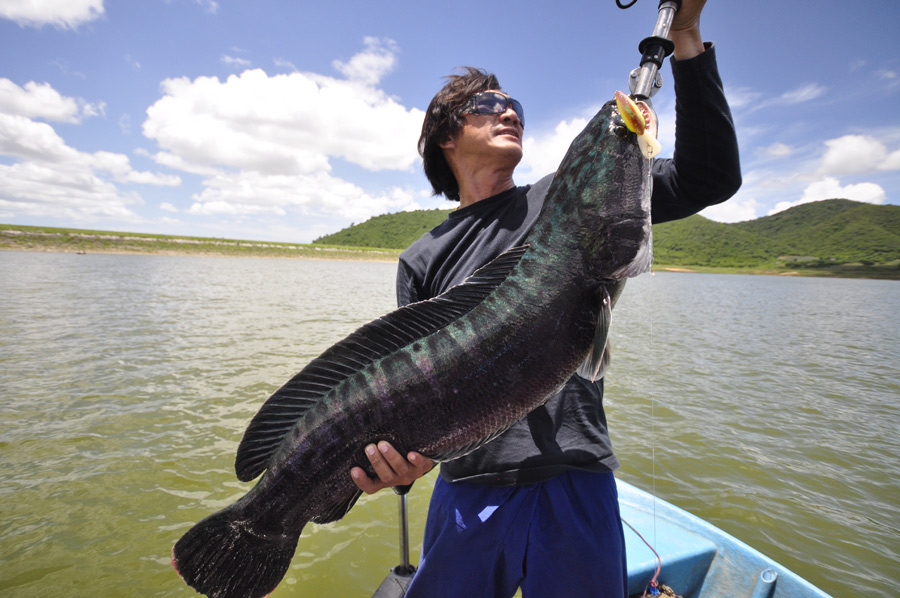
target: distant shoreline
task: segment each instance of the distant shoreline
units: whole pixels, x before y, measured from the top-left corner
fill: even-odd
[[[180,256],[324,259],[333,259],[367,261],[397,261],[401,250],[370,248],[359,248],[318,245],[247,241],[210,238],[198,238],[111,232],[0,225],[0,250],[11,250],[81,254],[130,254]]]
[[[117,254],[214,257],[233,257],[396,262],[402,250],[392,249],[249,241],[194,237],[180,237],[161,235],[6,225],[0,225],[0,251],[8,250],[78,254]],[[853,278],[900,280],[900,269],[869,267],[830,269],[826,268],[786,269],[759,267],[726,268],[722,267],[686,266],[674,264],[653,264],[653,272],[732,274],[808,277]]]

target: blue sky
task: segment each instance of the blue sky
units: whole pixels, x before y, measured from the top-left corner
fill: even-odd
[[[424,109],[449,72],[464,64],[495,71],[505,89],[526,106],[525,158],[514,176],[518,184],[531,183],[555,168],[569,142],[599,106],[627,84],[627,73],[638,64],[637,44],[655,24],[657,1],[643,0],[624,12],[611,0],[506,3],[346,0],[342,2],[187,0],[0,0],[0,222],[7,223],[297,242],[305,242],[384,212],[446,206],[431,194],[415,149]],[[895,0],[836,1],[830,0],[709,0],[700,23],[705,39],[716,42],[720,69],[737,124],[745,185],[732,200],[703,214],[723,223],[757,218],[800,202],[842,197],[873,203],[900,203],[900,48],[896,33],[900,7]],[[665,86],[655,99],[665,156],[670,155],[674,137],[673,92],[668,66],[664,67]]]

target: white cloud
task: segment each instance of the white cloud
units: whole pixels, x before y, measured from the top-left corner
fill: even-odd
[[[526,172],[525,176],[532,182],[545,175],[556,171],[572,141],[587,125],[589,118],[574,118],[567,121],[560,122],[552,132],[539,136],[526,135],[523,141],[523,159],[520,165]]]
[[[890,151],[880,140],[870,135],[846,135],[839,138],[828,140],[824,143],[827,148],[818,169],[819,175],[861,174],[879,171],[900,170],[900,150]]]
[[[394,188],[374,196],[352,183],[333,177],[326,173],[287,175],[269,175],[248,171],[236,173],[222,173],[204,181],[205,188],[202,192],[193,196],[194,202],[188,211],[193,214],[235,216],[275,215],[284,216],[291,210],[306,215],[324,213],[336,215],[350,220],[359,221],[388,212],[421,208],[410,191]]]
[[[394,67],[394,43],[367,39],[362,52],[337,66],[345,78],[298,72],[270,76],[258,68],[222,79],[211,77],[169,79],[162,83],[160,99],[149,107],[142,129],[145,136],[157,142],[157,150],[136,149],[135,153],[173,171],[203,177],[189,207],[168,196],[153,206],[175,223],[174,215],[209,216],[221,226],[269,226],[295,216],[306,229],[320,225],[326,219],[339,225],[387,212],[420,208],[420,189],[392,187],[370,189],[347,181],[333,172],[357,169],[412,171],[419,161],[415,146],[424,113],[407,108],[380,88],[379,79]],[[103,151],[89,153],[70,146],[53,126],[56,121],[77,125],[104,107],[62,95],[48,84],[31,83],[21,86],[0,78],[0,155],[9,157],[0,170],[0,214],[61,219],[77,222],[114,218],[123,222],[140,222],[144,217],[137,210],[144,200],[127,185],[181,186],[182,178],[171,173],[136,170],[126,154]],[[132,128],[127,113],[117,121],[122,132]]]
[[[150,157],[157,163],[168,168],[203,176],[215,176],[219,171],[218,169],[210,166],[202,166],[187,162],[180,156],[167,152],[160,152],[151,155],[143,149],[137,149],[136,153]]]
[[[218,2],[211,0],[195,0],[196,3],[203,7],[207,12],[211,14],[215,14],[218,12],[219,6]]]
[[[253,63],[246,59],[223,55],[220,59],[221,62],[227,65],[240,69],[249,67]]]
[[[357,54],[346,62],[336,60],[332,63],[336,70],[352,81],[356,81],[368,85],[376,85],[384,76],[392,71],[396,64],[396,55],[398,48],[395,42],[389,39],[382,40],[372,37],[364,37],[365,50]]]
[[[163,84],[165,95],[148,109],[143,129],[146,136],[156,140],[161,147],[194,167],[216,165],[279,174],[309,173],[330,169],[329,159],[341,158],[370,170],[394,169],[409,170],[418,159],[415,146],[424,113],[416,109],[408,110],[378,89],[351,81],[339,80],[308,73],[295,73],[270,76],[259,68],[231,76],[224,82],[214,77],[168,79]]]
[[[766,156],[774,158],[783,158],[791,155],[795,152],[794,148],[786,144],[780,142],[776,142],[769,146],[761,149],[761,150]]]
[[[774,107],[781,108],[786,104],[799,104],[811,101],[822,96],[828,91],[827,87],[814,83],[808,83],[783,93],[779,96],[771,97],[767,94],[743,87],[728,87],[727,94],[730,107],[734,110],[744,109],[749,113]]]
[[[67,145],[49,124],[36,122],[22,116],[4,114],[0,113],[0,155],[6,155],[25,160],[33,160],[58,163],[77,159],[78,152]]]
[[[298,71],[295,65],[291,62],[285,59],[281,58],[277,58],[272,61],[277,67],[284,68],[294,72]]]
[[[80,99],[63,96],[48,83],[38,83],[31,81],[21,87],[9,79],[0,78],[0,113],[59,122],[72,123],[79,123],[86,117],[97,116],[105,111],[105,105],[101,103],[93,104]]]
[[[135,193],[119,191],[111,182],[104,180],[91,171],[73,163],[55,164],[35,162],[22,162],[7,166],[0,164],[0,210],[7,211],[16,216],[25,215],[44,218],[65,219],[75,222],[81,222],[101,218],[113,218],[130,221],[137,221],[136,214],[127,206],[141,203],[140,197]]]
[[[178,176],[136,171],[125,154],[102,151],[92,153],[82,152],[68,145],[50,124],[31,119],[39,118],[75,124],[91,113],[86,104],[63,96],[48,85],[27,84],[23,89],[0,78],[0,155],[12,158],[14,163],[0,165],[0,210],[14,217],[22,215],[83,221],[100,218],[115,218],[134,221],[136,216],[129,206],[142,203],[140,196],[133,192],[122,192],[115,183],[132,183],[161,186],[177,186],[182,182]]]
[[[119,117],[117,123],[120,129],[124,135],[130,135],[132,131],[132,125],[131,118],[129,114],[124,114]]]
[[[887,200],[886,191],[879,185],[867,182],[842,186],[839,180],[833,177],[826,177],[807,186],[801,198],[793,202],[785,201],[779,202],[768,213],[769,215],[780,212],[797,205],[823,200],[839,198],[874,204],[884,204]]]
[[[104,14],[103,0],[5,0],[0,3],[0,18],[5,18],[13,21],[22,26],[41,27],[48,24],[62,29],[75,29],[80,25],[98,18]]]
[[[100,171],[111,173],[118,181],[168,186],[175,186],[181,183],[179,177],[171,175],[163,175],[132,170],[128,157],[122,154],[100,151],[92,154],[81,152],[67,145],[49,124],[33,121],[21,116],[0,114],[0,155],[10,156],[26,162],[40,163],[49,168],[58,167],[62,170],[70,168],[78,168],[87,172]]]
[[[764,206],[753,197],[739,192],[738,194],[725,202],[714,206],[709,207],[700,212],[701,215],[714,221],[727,223],[740,222],[754,219],[758,217],[758,212]]]
[[[809,83],[784,93],[780,97],[780,101],[786,102],[792,104],[803,103],[817,98],[821,96],[827,91],[827,87],[822,86],[814,83]]]
[[[162,83],[163,96],[148,108],[143,134],[156,141],[161,150],[152,156],[160,165],[204,176],[202,191],[195,194],[189,213],[237,219],[254,216],[298,214],[330,214],[358,221],[383,212],[418,208],[412,191],[393,189],[371,192],[332,174],[334,160],[342,160],[370,171],[391,170],[410,171],[418,162],[416,143],[424,114],[419,109],[408,109],[377,87],[379,80],[394,67],[395,43],[366,37],[364,50],[346,62],[334,63],[345,79],[304,72],[270,75],[258,68],[225,78],[208,77],[168,79]]]
[[[760,102],[763,94],[748,87],[738,86],[733,86],[729,85],[726,89],[729,106],[734,110],[739,108],[750,107]]]

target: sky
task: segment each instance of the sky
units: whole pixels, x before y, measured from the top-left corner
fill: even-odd
[[[555,169],[571,140],[616,89],[627,89],[628,73],[639,64],[638,42],[652,31],[657,16],[657,0],[640,0],[629,10],[619,10],[613,0],[504,3],[383,0],[312,2],[297,0],[0,0],[0,223],[305,243],[381,213],[454,206],[432,194],[415,148],[425,108],[448,74],[467,64],[496,73],[504,90],[523,103],[526,114],[524,158],[514,176],[517,185],[532,183]],[[744,185],[732,199],[701,214],[722,223],[764,217],[800,203],[840,197],[877,204],[900,204],[900,45],[896,33],[900,10],[897,0],[709,0],[700,21],[704,40],[715,42],[719,67],[738,130]],[[662,157],[670,156],[674,141],[674,93],[668,64],[663,69],[664,87],[653,100],[661,121]]]

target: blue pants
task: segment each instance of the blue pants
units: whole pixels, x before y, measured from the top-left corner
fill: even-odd
[[[405,598],[511,598],[521,585],[524,598],[624,598],[627,585],[624,538],[619,512],[614,474],[570,471],[533,486],[499,487],[465,483],[450,484],[438,477],[429,507],[419,568]]]

